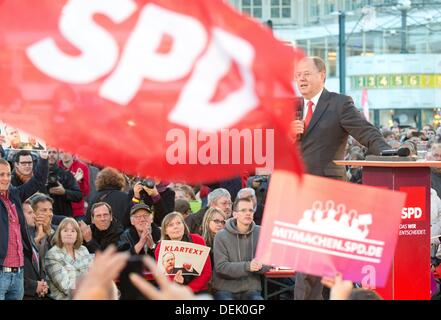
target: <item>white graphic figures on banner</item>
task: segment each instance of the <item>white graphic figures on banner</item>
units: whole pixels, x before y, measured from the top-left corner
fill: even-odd
[[[372,224],[372,213],[360,214],[355,210],[346,211],[346,207],[343,203],[336,206],[334,201],[331,200],[327,201],[325,207],[321,201],[315,201],[311,209],[305,210],[298,224],[298,228],[308,231],[315,232],[344,238],[361,240],[367,238],[369,231],[368,226]]]

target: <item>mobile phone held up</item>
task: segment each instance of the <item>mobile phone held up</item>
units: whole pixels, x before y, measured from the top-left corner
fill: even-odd
[[[125,268],[121,272],[118,283],[118,287],[121,293],[120,300],[147,300],[132,283],[129,277],[130,274],[133,273],[137,274],[144,278],[144,279],[152,277],[148,275],[151,274],[147,268],[143,263],[144,255],[132,255],[129,259],[127,264]]]

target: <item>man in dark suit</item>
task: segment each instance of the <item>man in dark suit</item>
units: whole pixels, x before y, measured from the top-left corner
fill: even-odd
[[[334,165],[333,160],[344,160],[345,150],[349,134],[360,143],[368,148],[368,154],[374,154],[379,155],[382,150],[391,149],[384,139],[380,131],[367,121],[360,111],[356,108],[351,97],[327,91],[324,86],[326,78],[326,70],[324,61],[318,57],[306,57],[299,62],[296,69],[295,79],[300,92],[303,97],[298,118],[291,123],[291,134],[300,142],[303,159],[309,174],[341,180],[346,180],[345,167]],[[318,277],[297,273],[296,278],[295,300],[302,300],[323,299],[322,292],[323,288]]]
[[[36,215],[32,207],[32,201],[28,198],[22,205],[25,218],[28,229],[31,248],[25,241],[23,244],[24,251],[32,252],[32,255],[24,255],[24,300],[36,300],[44,298],[48,292],[48,285],[45,280],[45,272],[42,263],[43,258],[40,253],[39,248],[34,239],[36,232]]]

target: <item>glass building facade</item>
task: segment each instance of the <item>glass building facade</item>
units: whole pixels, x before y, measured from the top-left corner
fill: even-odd
[[[351,95],[359,109],[363,99],[369,109],[370,119],[376,126],[390,127],[394,120],[405,126],[413,126],[419,128],[426,124],[431,124],[435,127],[440,126],[441,110],[441,1],[433,0],[231,0],[230,3],[240,10],[263,22],[271,20],[275,36],[281,40],[288,41],[301,48],[309,55],[317,55],[325,60],[328,72],[327,88],[333,91],[339,92],[339,15],[345,14],[346,69],[346,94]]]

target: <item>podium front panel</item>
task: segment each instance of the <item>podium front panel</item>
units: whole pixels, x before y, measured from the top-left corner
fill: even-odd
[[[391,189],[408,193],[405,207],[401,214],[402,220],[400,226],[399,236],[392,267],[387,284],[385,288],[377,288],[376,290],[384,299],[403,300],[425,300],[430,299],[430,187],[430,167],[374,167],[364,166],[363,171],[363,184]]]

